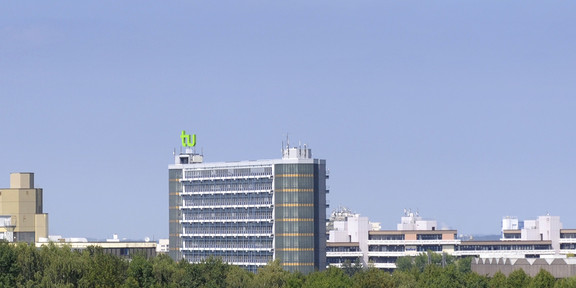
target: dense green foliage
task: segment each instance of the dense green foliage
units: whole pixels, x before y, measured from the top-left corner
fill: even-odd
[[[549,273],[543,270],[534,277],[530,277],[520,269],[512,273],[507,277],[500,273],[491,278],[473,273],[470,269],[470,258],[456,259],[448,255],[425,253],[415,257],[400,257],[397,263],[398,269],[392,273],[387,272],[371,267],[363,267],[359,262],[347,263],[341,268],[334,267],[304,275],[283,270],[279,262],[271,262],[256,273],[252,273],[235,266],[229,265],[216,258],[211,258],[201,263],[191,264],[185,261],[175,262],[168,256],[162,255],[149,259],[137,255],[130,261],[112,255],[104,254],[102,248],[92,247],[81,252],[72,250],[68,247],[60,248],[50,245],[39,248],[23,243],[13,245],[5,242],[0,242],[0,287],[230,287],[234,288],[249,287],[297,287],[320,288],[327,287],[376,288],[457,287],[487,288],[492,287],[512,288],[521,287],[542,287],[561,288],[576,287],[576,277],[557,280]]]

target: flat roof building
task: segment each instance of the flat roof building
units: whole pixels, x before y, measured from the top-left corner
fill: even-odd
[[[535,220],[518,221],[516,217],[507,216],[502,219],[502,236],[501,240],[507,241],[522,240],[538,241],[539,240],[550,240],[555,253],[559,253],[561,248],[560,243],[562,224],[559,216],[553,216],[548,215],[544,216],[540,216]]]
[[[0,189],[0,238],[4,239],[10,242],[28,242],[30,243],[37,242],[40,237],[47,237],[48,233],[48,214],[43,212],[43,189],[34,187],[34,173],[10,173],[10,188],[6,188]]]
[[[65,238],[59,235],[54,235],[46,238],[42,238],[35,244],[38,248],[49,245],[54,245],[57,247],[68,247],[72,250],[77,251],[82,251],[90,248],[91,247],[97,247],[102,248],[102,253],[112,255],[127,259],[131,259],[137,255],[143,256],[149,259],[155,257],[157,253],[158,242],[142,241],[120,240],[116,235],[111,239],[106,239],[106,241],[89,241],[85,238]]]
[[[324,269],[326,265],[326,181],[327,177],[325,160],[314,159],[310,149],[303,147],[292,148],[288,146],[282,149],[282,159],[232,162],[203,163],[203,156],[189,151],[175,155],[175,163],[169,166],[169,254],[176,260],[185,259],[191,262],[199,262],[211,256],[220,257],[225,262],[253,271],[273,260],[278,259],[285,270],[307,273]]]
[[[347,261],[354,263],[358,258],[363,265],[372,265],[377,268],[390,270],[396,268],[397,257],[408,256],[414,256],[429,251],[440,253],[454,253],[456,245],[460,244],[460,240],[456,239],[457,230],[436,230],[437,225],[435,220],[425,220],[416,213],[406,210],[400,222],[397,226],[398,230],[379,230],[379,226],[369,222],[367,217],[362,217],[358,214],[349,214],[343,219],[335,220],[328,235],[327,252],[327,261],[329,265],[340,266]]]
[[[436,220],[424,220],[416,213],[406,210],[397,227],[397,230],[384,230],[372,229],[367,217],[361,217],[357,214],[348,213],[331,223],[327,242],[327,261],[329,265],[340,266],[347,261],[354,263],[358,259],[363,265],[370,264],[379,269],[395,269],[398,257],[413,256],[430,251],[437,253],[446,253],[457,257],[500,258],[539,258],[562,257],[576,253],[576,229],[561,229],[562,225],[558,216],[540,216],[536,221],[524,221],[524,226],[519,226],[517,221],[510,217],[503,218],[503,239],[492,241],[463,241],[457,238],[457,230],[437,230]],[[520,230],[508,228],[524,227]],[[486,266],[488,261],[481,264]]]

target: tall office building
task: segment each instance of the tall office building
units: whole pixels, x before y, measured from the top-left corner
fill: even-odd
[[[10,188],[0,189],[0,237],[10,242],[27,242],[31,243],[36,242],[42,237],[48,237],[48,214],[43,213],[43,190],[40,188],[34,188],[34,173],[10,173]]]
[[[170,255],[177,260],[184,258],[191,262],[198,262],[210,256],[221,257],[224,262],[241,266],[252,271],[278,258],[285,270],[307,273],[316,270],[323,270],[326,266],[326,181],[327,177],[325,160],[313,159],[310,148],[305,147],[291,148],[287,146],[282,150],[282,159],[215,163],[203,163],[203,156],[188,151],[175,156],[175,164],[169,166],[169,201],[170,235],[169,239]]]

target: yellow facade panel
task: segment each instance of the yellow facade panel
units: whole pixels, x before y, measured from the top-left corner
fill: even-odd
[[[32,173],[11,173],[10,176],[10,188],[19,189],[25,189],[34,188],[34,174]]]
[[[35,241],[38,242],[39,238],[47,238],[49,234],[48,225],[48,214],[35,214],[35,225],[34,229],[35,233]]]
[[[8,202],[15,202],[19,201],[19,190],[11,189],[3,189],[1,190],[0,191],[0,199],[1,203]]]

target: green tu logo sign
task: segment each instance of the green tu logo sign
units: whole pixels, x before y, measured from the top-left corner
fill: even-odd
[[[187,147],[192,147],[196,145],[196,136],[197,135],[193,134],[192,135],[186,134],[185,130],[182,130],[181,137],[182,142],[182,146]]]

